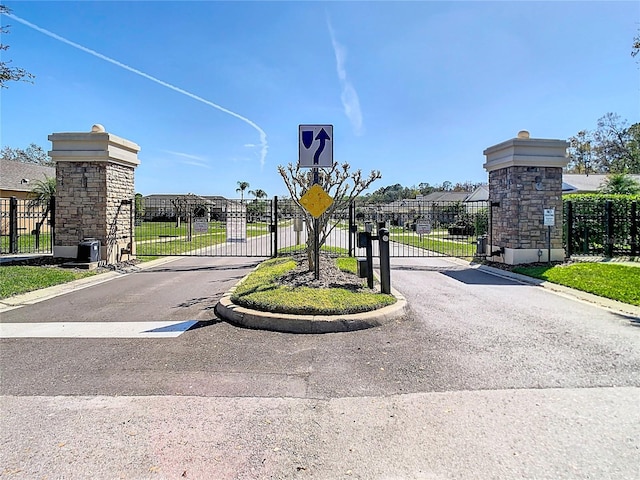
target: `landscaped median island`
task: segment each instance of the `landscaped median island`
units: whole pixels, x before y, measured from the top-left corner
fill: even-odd
[[[366,286],[366,280],[359,278],[355,273],[357,262],[355,257],[333,257],[326,254],[321,255],[319,280],[314,280],[314,272],[308,270],[305,254],[273,259],[265,261],[240,284],[236,288],[231,297],[233,303],[250,309],[269,312],[305,315],[330,315],[351,314],[371,311],[396,303],[396,298],[391,295],[378,293]]]
[[[306,254],[296,254],[267,260],[261,264],[219,302],[216,311],[220,316],[232,322],[255,328],[301,333],[324,333],[356,330],[380,325],[385,321],[397,318],[403,315],[406,302],[396,291],[394,295],[378,293],[378,290],[368,288],[366,280],[356,276],[357,259],[353,257],[344,257],[323,253],[320,257],[320,278],[316,280],[313,271],[309,271]]]

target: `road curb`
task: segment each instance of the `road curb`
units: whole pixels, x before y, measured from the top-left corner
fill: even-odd
[[[256,311],[236,305],[231,300],[234,290],[244,281],[244,277],[229,291],[225,293],[215,308],[215,313],[221,318],[233,324],[255,329],[292,333],[312,334],[350,332],[380,326],[394,321],[406,315],[407,303],[405,297],[393,288],[391,292],[396,299],[396,303],[373,311],[354,314],[328,315],[297,315]]]

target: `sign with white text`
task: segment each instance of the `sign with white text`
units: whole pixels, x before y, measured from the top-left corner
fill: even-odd
[[[431,233],[431,223],[425,222],[420,222],[416,224],[416,233],[419,235],[427,235]]]
[[[554,207],[549,209],[544,209],[544,216],[543,214],[544,222],[544,226],[555,226],[555,211]]]

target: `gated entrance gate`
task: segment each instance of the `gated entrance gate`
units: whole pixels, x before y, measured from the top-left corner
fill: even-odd
[[[304,249],[307,241],[306,214],[291,199],[226,199],[222,197],[206,197],[189,195],[155,195],[136,199],[135,234],[137,256],[218,256],[273,257],[279,254]],[[484,255],[483,245],[490,225],[490,210],[487,202],[427,202],[420,200],[402,200],[386,204],[351,203],[350,208],[333,216],[328,222],[325,248],[356,256],[362,255],[363,251],[357,247],[356,232],[383,226],[390,230],[390,253],[392,257],[471,257]]]
[[[458,257],[463,258],[484,257],[490,225],[491,212],[487,201],[430,201],[419,199],[404,199],[385,204],[376,204],[356,203],[353,207],[353,215],[359,230],[381,227],[388,228],[390,235],[390,257]]]
[[[136,251],[137,256],[217,256],[268,257],[273,255],[273,236],[274,200],[232,200],[221,197],[188,195],[154,195],[136,199],[135,231]]]

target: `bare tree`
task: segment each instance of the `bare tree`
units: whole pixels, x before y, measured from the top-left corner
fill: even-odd
[[[318,229],[318,248],[322,247],[336,225],[329,225],[329,220],[335,213],[345,211],[353,199],[366,189],[376,180],[381,178],[380,172],[376,170],[371,171],[367,177],[363,177],[361,170],[350,172],[350,167],[348,163],[339,164],[336,161],[330,169],[318,169],[318,183],[333,200],[331,205],[318,219],[317,225]],[[315,270],[314,240],[316,233],[316,223],[312,215],[303,208],[300,199],[314,183],[314,172],[310,169],[290,164],[286,167],[279,165],[278,170],[283,179],[292,199],[306,215],[307,241],[307,252],[309,271]]]

